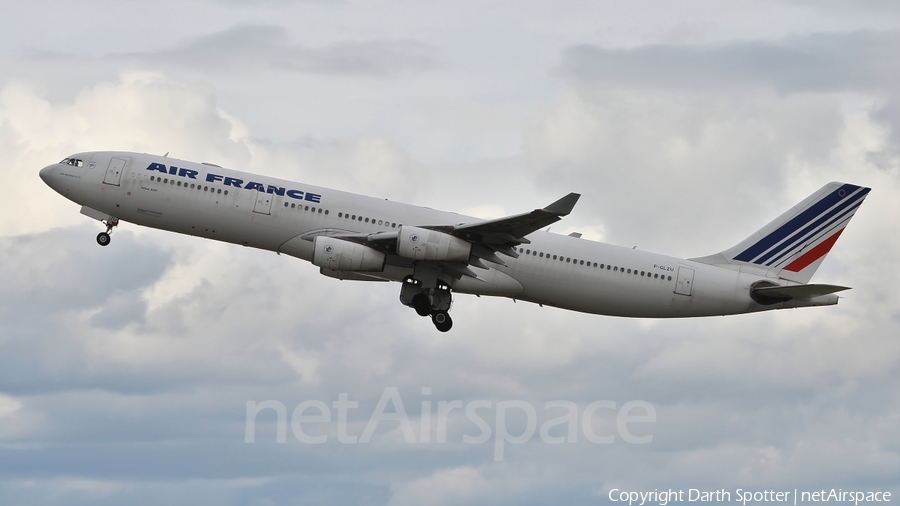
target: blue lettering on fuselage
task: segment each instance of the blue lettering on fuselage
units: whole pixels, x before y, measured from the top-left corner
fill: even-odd
[[[246,184],[243,189],[290,197],[297,200],[304,200],[316,203],[321,202],[321,195],[273,185],[264,185],[261,183],[251,181]],[[196,180],[199,173],[198,171],[174,166],[168,166],[164,164],[154,162],[149,164],[146,170],[158,172],[164,174],[182,177]],[[225,186],[232,186],[238,188],[242,188],[243,180],[236,178],[224,176],[213,173],[207,173],[204,180],[211,183],[220,182]]]

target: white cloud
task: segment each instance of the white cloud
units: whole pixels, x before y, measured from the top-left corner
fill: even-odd
[[[0,394],[0,419],[11,415],[20,410],[22,406],[21,403],[14,398],[7,395]]]

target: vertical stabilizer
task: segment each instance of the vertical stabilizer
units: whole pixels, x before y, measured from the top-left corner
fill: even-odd
[[[799,283],[807,283],[815,272],[871,189],[846,183],[833,182],[826,185],[737,245],[720,253],[691,260],[715,265],[728,264],[746,265],[768,271],[768,274]]]

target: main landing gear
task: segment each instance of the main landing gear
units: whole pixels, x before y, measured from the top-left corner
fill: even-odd
[[[118,218],[111,216],[109,216],[107,220],[102,222],[106,225],[106,232],[102,232],[98,234],[96,239],[98,244],[101,246],[106,246],[110,243],[111,239],[110,235],[113,229],[117,226],[119,222]]]
[[[449,285],[440,280],[436,280],[434,288],[425,288],[422,281],[411,276],[407,276],[404,280],[401,290],[400,299],[403,304],[413,308],[419,316],[425,317],[430,316],[435,327],[441,332],[448,332],[452,326],[452,320],[448,312],[452,301],[452,297]]]

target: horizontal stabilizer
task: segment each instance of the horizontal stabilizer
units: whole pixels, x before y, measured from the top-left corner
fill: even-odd
[[[780,286],[767,286],[751,288],[751,293],[759,298],[778,301],[785,301],[795,299],[809,299],[849,289],[849,287],[823,284],[808,284],[806,285]]]

